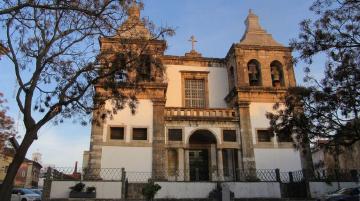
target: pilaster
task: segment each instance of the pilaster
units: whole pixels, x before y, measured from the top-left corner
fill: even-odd
[[[209,170],[210,170],[211,178],[214,182],[215,181],[219,178],[216,177],[218,176],[217,173],[217,155],[216,144],[211,144],[210,153],[210,159],[211,165]]]
[[[217,158],[219,159],[217,160],[218,166],[217,164],[218,170],[218,180],[223,181],[224,179],[224,174],[223,159],[222,149],[218,149]]]
[[[166,176],[165,173],[166,168],[165,159],[166,154],[165,156],[166,151],[165,146],[165,125],[164,119],[165,103],[165,99],[154,99],[152,100],[153,104],[153,131],[152,154],[153,158],[152,163],[152,175],[154,179],[159,180],[164,180]]]
[[[101,168],[102,145],[101,145],[103,137],[103,129],[104,121],[99,118],[97,118],[101,115],[97,111],[93,111],[94,115],[95,122],[92,123],[91,132],[90,146],[89,155],[88,165],[89,173],[91,177],[100,177],[99,173],[100,173],[99,169]],[[104,108],[100,108],[99,111],[104,110]],[[84,175],[85,177],[88,175]]]
[[[241,144],[242,142],[242,153],[243,169],[247,170],[256,168],[254,153],[253,141],[252,134],[251,124],[250,115],[249,103],[239,103],[238,106],[240,122]]]
[[[184,170],[185,162],[184,150],[183,148],[179,148],[178,151],[178,166],[179,180],[182,181],[185,179],[185,168]]]

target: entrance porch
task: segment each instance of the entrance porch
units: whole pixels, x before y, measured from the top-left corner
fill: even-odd
[[[228,148],[221,148],[216,136],[210,131],[205,129],[197,130],[191,134],[186,144],[182,147],[170,148],[167,149],[167,180],[186,181],[232,181],[236,179],[236,172],[239,168],[241,159],[238,157],[241,157],[240,149]]]

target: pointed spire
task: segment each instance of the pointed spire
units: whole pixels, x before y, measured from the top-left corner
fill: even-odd
[[[271,34],[268,34],[261,26],[259,22],[259,18],[250,8],[249,13],[247,19],[245,20],[246,30],[241,40],[240,39],[240,44],[247,45],[271,46],[283,46],[272,38]]]

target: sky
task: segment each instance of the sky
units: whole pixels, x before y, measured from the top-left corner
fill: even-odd
[[[196,49],[200,53],[205,57],[215,57],[222,58],[226,56],[227,52],[233,43],[239,42],[245,30],[244,22],[250,9],[259,16],[262,27],[275,37],[273,38],[287,47],[291,38],[296,38],[299,32],[299,23],[306,18],[312,18],[313,14],[308,10],[313,0],[180,0],[143,0],[144,4],[144,9],[142,12],[142,17],[147,17],[159,26],[169,26],[175,29],[176,34],[170,38],[167,38],[168,48],[165,54],[172,55],[183,55],[191,49],[191,43],[188,41],[193,34],[197,38]],[[50,123],[40,130],[38,140],[34,142],[27,155],[30,159],[33,152],[41,152],[43,164],[50,164],[59,167],[69,167],[74,166],[75,161],[82,163],[82,152],[89,149],[91,126],[83,126],[69,122],[64,122],[66,123],[56,126]],[[20,135],[25,132],[21,123],[21,118],[14,98],[15,84],[15,79],[12,66],[9,60],[3,57],[0,61],[0,91],[4,93],[8,103],[9,110],[8,114],[13,117],[16,122],[20,121],[16,126]],[[314,61],[312,73],[317,77],[321,77],[323,69],[324,58],[320,57]],[[296,77],[298,84],[302,84],[304,63],[299,63],[295,68]],[[296,52],[292,55],[296,56]]]

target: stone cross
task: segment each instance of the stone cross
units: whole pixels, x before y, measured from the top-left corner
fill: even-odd
[[[192,43],[192,51],[195,51],[195,43],[198,42],[193,35],[192,35],[190,39],[188,41]]]

